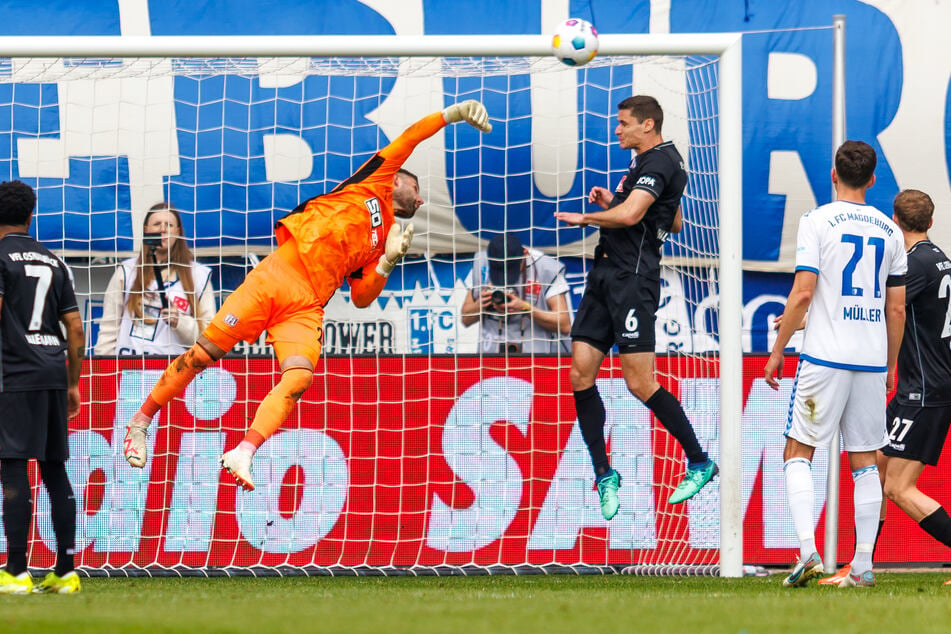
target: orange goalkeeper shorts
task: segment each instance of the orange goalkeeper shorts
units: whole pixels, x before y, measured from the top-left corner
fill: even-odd
[[[206,338],[223,350],[229,350],[240,340],[254,343],[265,329],[268,334],[266,342],[272,345],[280,363],[291,356],[303,356],[316,366],[321,351],[324,308],[319,302],[309,282],[297,265],[296,244],[291,240],[263,260],[225,301],[203,333]]]

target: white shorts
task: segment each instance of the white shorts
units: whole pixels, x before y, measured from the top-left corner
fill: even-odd
[[[884,447],[888,442],[885,423],[886,393],[886,373],[854,371],[817,365],[804,360],[800,360],[794,385],[784,435],[812,447],[823,447],[829,444],[835,433],[842,431],[842,450],[853,452],[873,451]]]

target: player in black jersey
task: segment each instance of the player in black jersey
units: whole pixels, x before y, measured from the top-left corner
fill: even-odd
[[[951,423],[951,289],[951,261],[939,247],[928,240],[927,232],[932,224],[934,205],[929,195],[917,190],[903,190],[894,201],[894,220],[902,230],[908,255],[908,271],[906,279],[906,322],[898,359],[898,383],[896,392],[888,406],[886,420],[889,443],[880,451],[879,466],[886,497],[894,502],[925,531],[941,543],[951,547],[951,517],[940,504],[917,488],[917,481],[926,464],[936,466]]]
[[[686,475],[667,502],[675,505],[695,495],[718,471],[699,443],[679,401],[656,381],[654,373],[655,315],[659,302],[661,249],[668,234],[679,232],[683,224],[679,205],[687,180],[681,156],[673,144],[662,139],[663,111],[654,97],[633,95],[618,105],[618,124],[615,131],[621,147],[637,153],[614,193],[597,186],[589,192],[589,202],[605,210],[592,213],[556,212],[555,217],[573,226],[599,226],[601,231],[594,262],[572,329],[572,364],[570,374],[579,424],[593,462],[603,517],[611,519],[619,508],[617,492],[621,477],[609,464],[603,431],[606,415],[595,381],[604,358],[613,346],[618,345],[623,375],[631,393],[643,402],[683,447],[688,461]]]
[[[19,181],[0,183],[0,400],[0,479],[3,491],[2,513],[7,544],[7,567],[0,571],[0,593],[23,594],[33,591],[64,593],[79,592],[80,584],[74,568],[76,504],[64,464],[68,458],[67,420],[80,412],[79,380],[86,341],[69,271],[65,263],[28,235],[36,197],[31,187]],[[56,568],[35,586],[27,569],[27,539],[32,517],[31,491],[26,464],[35,457],[51,503],[51,517],[57,544]],[[65,326],[66,340],[62,335],[61,324]]]

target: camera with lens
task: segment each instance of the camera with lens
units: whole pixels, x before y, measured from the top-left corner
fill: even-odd
[[[158,248],[162,246],[163,234],[159,232],[151,233],[147,232],[143,234],[143,243],[146,247],[153,248]]]
[[[514,290],[505,287],[493,286],[489,286],[485,289],[490,292],[490,299],[491,303],[496,310],[499,310],[510,301],[511,296],[515,294]]]

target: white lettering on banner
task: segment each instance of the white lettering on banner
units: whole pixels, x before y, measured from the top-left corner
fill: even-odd
[[[795,262],[795,253],[799,220],[803,213],[818,206],[799,151],[791,150],[776,150],[770,152],[768,184],[768,194],[784,197],[784,208],[779,257],[777,263],[778,270],[789,270]]]
[[[236,487],[235,509],[241,534],[254,547],[269,553],[292,553],[311,547],[324,538],[337,522],[347,497],[349,483],[346,456],[337,442],[319,430],[300,429],[281,432],[268,439],[255,454],[253,475],[256,487],[251,493]],[[286,475],[295,465],[302,469],[304,478],[302,494],[299,505],[290,518],[285,519],[279,509],[280,492]]]
[[[325,320],[323,327],[323,353],[328,354],[394,354],[394,325],[388,321],[337,321]]]
[[[181,438],[173,492],[165,535],[164,550],[171,552],[205,552],[210,548],[212,528],[215,519],[220,467],[219,457],[224,450],[225,434],[221,432],[184,432]]]
[[[442,443],[444,458],[454,474],[473,490],[474,500],[470,508],[456,509],[434,495],[430,509],[430,517],[426,543],[429,548],[450,552],[470,552],[486,546],[502,536],[517,513],[523,490],[523,474],[514,459],[493,440],[488,430],[495,421],[507,421],[518,428],[523,435],[527,432],[534,388],[525,380],[509,377],[495,377],[477,383],[466,390],[458,399],[447,417],[443,431]]]
[[[745,352],[753,351],[753,329],[756,324],[765,325],[766,342],[765,347],[759,346],[766,350],[771,350],[777,335],[777,330],[771,327],[774,322],[775,318],[783,314],[785,308],[786,296],[771,294],[763,294],[752,299],[745,304],[742,313],[743,328],[742,333],[742,345]],[[799,330],[795,332],[787,345],[787,349],[800,350],[804,331]],[[762,314],[758,313],[761,309],[767,311]]]
[[[701,446],[714,461],[719,461],[720,388],[718,379],[680,379],[679,384],[679,393],[681,404],[693,428]],[[692,547],[699,548],[719,548],[719,516],[720,494],[717,480],[687,501],[689,534],[689,540]],[[782,427],[780,423],[778,434],[771,426],[763,429],[780,440]],[[749,496],[743,498],[744,502],[744,515]],[[782,402],[782,396],[773,394],[773,398]],[[683,471],[679,464],[675,471]],[[682,456],[679,448],[674,452]]]
[[[430,501],[427,547],[448,552],[472,552],[505,536],[520,507],[525,476],[512,456],[489,435],[495,421],[506,421],[528,434],[534,387],[527,381],[512,377],[494,377],[475,384],[459,396],[444,425],[442,443],[446,464],[475,494],[470,508],[453,508],[437,496]],[[601,518],[588,453],[575,423],[526,546],[531,550],[561,550],[574,548],[584,527],[608,527],[611,549],[656,547],[657,525],[653,487],[655,480],[649,411],[628,392],[623,379],[602,379],[597,382],[607,410],[606,431],[614,464],[624,476],[620,515],[609,524]],[[281,432],[266,442],[255,458],[256,491],[248,494],[236,489],[236,517],[242,536],[262,551],[287,553],[309,548],[324,538],[340,518],[349,490],[346,456],[336,441],[320,431],[304,429]],[[67,470],[77,498],[77,550],[93,545],[95,552],[137,552],[150,471],[129,468],[121,455],[125,424],[161,372],[134,370],[120,373],[112,444],[101,434],[88,430],[72,432]],[[787,507],[782,466],[783,432],[793,380],[786,378],[777,394],[760,378],[753,382],[742,418],[743,454],[742,496],[745,516],[756,480],[762,472],[764,548],[794,548],[798,542]],[[210,548],[219,488],[218,456],[224,448],[223,432],[182,432],[164,542],[167,552],[204,552]],[[684,378],[678,383],[681,400],[703,446],[718,460],[719,380]],[[691,547],[714,548],[719,544],[719,487],[709,486],[687,503]],[[184,402],[192,414],[202,417],[231,408],[235,378],[217,367]],[[284,479],[297,465],[303,473],[303,495],[290,516],[279,508]],[[827,451],[818,449],[813,462],[816,519],[825,504],[824,486],[828,465]],[[37,499],[39,535],[49,549],[55,549],[47,492],[40,486]],[[85,497],[90,480],[104,482],[102,503],[87,516]],[[149,437],[151,454],[156,433]]]
[[[617,516],[609,523],[601,515],[598,495],[593,488],[593,475],[590,458],[577,423],[573,425],[568,444],[561,457],[543,506],[528,542],[529,550],[550,549],[562,550],[573,548],[583,527],[609,527],[609,544],[612,549],[636,548],[651,549],[656,546],[656,529],[653,492],[653,465],[649,411],[629,392],[623,379],[599,379],[597,385],[605,405],[606,415],[605,431],[614,467],[623,475],[623,482],[618,492],[621,506]]]
[[[120,373],[111,445],[98,442],[99,435],[92,432],[78,432],[70,437],[72,459],[68,463],[89,461],[80,472],[81,478],[71,477],[76,494],[77,510],[84,508],[82,493],[92,472],[98,468],[103,469],[106,479],[102,504],[95,516],[83,518],[85,526],[77,523],[77,550],[83,539],[93,543],[95,552],[134,552],[138,549],[146,498],[150,480],[152,460],[141,469],[131,467],[123,457],[123,445],[126,425],[148,395],[152,387],[162,374],[161,370],[125,370]],[[148,435],[148,453],[153,456],[156,435],[154,431]],[[75,439],[91,446],[73,448],[74,438],[78,434],[88,435]]]
[[[772,390],[763,379],[754,379],[742,418],[743,455],[742,474],[743,517],[745,517],[755,482],[762,468],[764,542],[767,548],[793,548],[799,545],[787,503],[783,470],[784,429],[794,379],[788,378],[780,381],[779,392]],[[681,402],[701,444],[715,461],[719,459],[719,379],[681,379],[680,384]],[[696,496],[687,502],[689,512],[690,544],[696,548],[715,548],[719,546],[719,486],[707,486]],[[828,467],[828,451],[824,448],[817,448],[814,455],[812,473],[815,487],[814,516],[817,522],[825,501],[825,484]]]
[[[141,516],[136,520],[133,510],[127,509],[124,500],[131,499],[132,495],[122,497],[125,492],[114,486],[108,487],[110,475],[116,472],[120,467],[110,444],[101,434],[91,431],[75,431],[69,437],[70,458],[66,463],[67,474],[73,487],[77,513],[75,550],[79,552],[95,541],[99,550],[107,550],[99,545],[115,543],[122,552],[134,552],[137,548]],[[45,487],[41,486],[36,489],[36,514],[40,537],[49,550],[56,553],[56,542],[52,527],[50,501]],[[107,483],[101,504],[97,512],[91,516],[85,514],[87,485],[97,471],[101,472]],[[112,539],[113,533],[123,532],[125,538]],[[115,526],[109,525],[109,519],[116,519]],[[131,536],[128,531],[135,531]]]
[[[231,373],[219,367],[211,367],[201,372],[186,388],[183,398],[187,411],[197,419],[206,420],[216,420],[225,415],[234,403],[237,393],[237,385]]]

